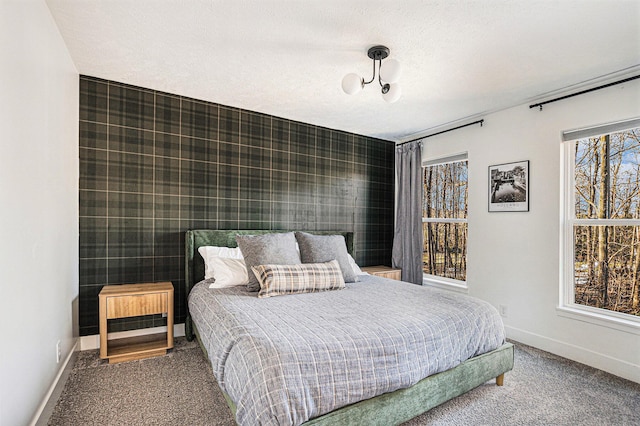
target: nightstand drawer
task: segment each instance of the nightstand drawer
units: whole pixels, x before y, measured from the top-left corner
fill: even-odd
[[[166,291],[161,293],[157,293],[119,296],[107,298],[107,318],[110,319],[148,315],[164,313],[168,311],[168,295]]]
[[[362,267],[361,270],[370,274],[373,275],[385,278],[397,280],[401,280],[401,269],[397,268],[392,268],[385,266],[371,266],[367,267]]]

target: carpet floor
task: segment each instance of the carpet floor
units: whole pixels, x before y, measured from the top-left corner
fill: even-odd
[[[84,351],[79,353],[67,382],[49,420],[49,425],[235,425],[234,421],[214,378],[210,367],[197,344],[178,337],[175,342],[175,348],[165,356],[110,365],[99,359],[98,351]],[[407,422],[402,426],[446,425],[640,425],[640,385],[522,344],[515,343],[515,365],[513,371],[506,373],[504,387],[497,387],[494,382],[489,382],[459,397],[445,403]]]

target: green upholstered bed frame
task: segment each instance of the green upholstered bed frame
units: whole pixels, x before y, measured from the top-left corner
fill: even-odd
[[[498,385],[502,385],[504,374],[513,368],[514,356],[514,346],[510,343],[505,343],[494,351],[474,357],[449,370],[430,376],[407,388],[388,393],[344,407],[311,420],[303,424],[317,426],[342,425],[395,425],[409,420],[494,378]],[[185,264],[187,297],[192,287],[204,277],[204,263],[197,251],[198,247],[205,245],[236,247],[235,236],[239,234],[246,235],[259,235],[286,231],[248,230],[191,230],[186,232],[185,241]],[[196,328],[192,322],[189,314],[185,321],[185,333],[188,340],[196,336],[201,347],[208,359],[207,351],[202,344]],[[334,235],[339,234],[344,235],[349,253],[354,254],[354,234],[350,232],[330,232],[304,231],[316,234]],[[227,394],[222,392],[234,416],[236,407]]]

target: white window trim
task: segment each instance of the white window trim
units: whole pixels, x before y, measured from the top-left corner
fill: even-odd
[[[574,225],[640,225],[640,220],[630,219],[575,219],[574,190],[575,162],[574,139],[562,143],[561,157],[563,173],[561,177],[561,229],[560,248],[561,262],[560,267],[559,304],[556,309],[559,316],[602,326],[633,334],[640,335],[640,317],[637,317],[603,309],[577,304],[574,298],[574,248],[573,233]]]
[[[468,223],[467,219],[455,218],[427,218],[423,217],[422,220],[423,223]]]
[[[465,294],[468,294],[468,289],[467,282],[433,275],[429,274],[423,273],[423,285],[457,292]]]
[[[423,272],[423,285],[466,294],[468,293],[468,288],[467,281],[463,281],[429,274]],[[468,161],[468,152],[464,152],[441,157],[433,158],[422,162],[422,168],[438,165],[453,163],[453,162]],[[468,219],[452,218],[430,218],[422,217],[422,223],[468,223]],[[468,180],[466,185],[469,185]]]

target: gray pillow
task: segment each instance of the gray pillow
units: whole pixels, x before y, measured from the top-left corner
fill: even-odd
[[[319,263],[328,262],[332,260],[337,260],[342,271],[345,282],[354,282],[358,281],[357,276],[350,264],[345,240],[342,235],[314,235],[302,232],[296,232],[295,237],[298,242],[300,250],[300,255],[302,263]]]
[[[251,235],[237,235],[236,240],[244,257],[244,259],[248,272],[252,271],[253,266],[269,264],[278,264],[283,265],[300,264],[301,260],[296,247],[296,239],[293,232],[286,233],[277,233],[253,236]],[[249,273],[249,281],[247,286],[249,291],[260,291],[260,285],[254,273]]]

